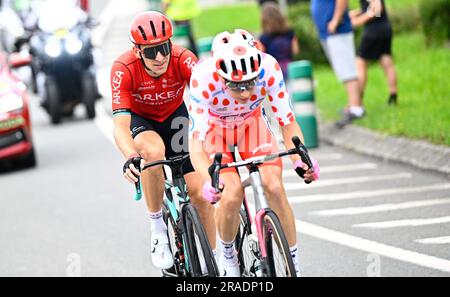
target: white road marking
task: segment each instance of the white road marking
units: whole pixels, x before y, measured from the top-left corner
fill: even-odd
[[[107,139],[115,145],[116,145],[115,140],[113,134],[113,125],[112,118],[108,115],[104,109],[103,103],[100,100],[96,105],[96,116],[94,121],[97,126],[102,133],[104,134]]]
[[[343,155],[339,153],[320,153],[314,154],[314,152],[310,152],[310,154],[320,162],[320,161],[327,160],[339,160],[343,159]]]
[[[389,258],[424,267],[445,272],[450,273],[450,260],[443,259],[395,247],[347,234],[309,223],[304,221],[296,220],[296,231],[301,234],[316,238],[369,253],[375,254]],[[253,217],[255,205],[249,202],[250,211]]]
[[[289,198],[290,203],[296,204],[316,202],[343,201],[342,200],[360,199],[369,198],[380,196],[389,196],[405,194],[427,192],[434,191],[438,191],[450,189],[450,183],[445,184],[439,184],[426,186],[414,187],[409,187],[389,189],[384,189],[369,191],[361,191],[340,193],[320,194],[313,195],[295,196]]]
[[[403,179],[408,179],[412,177],[412,173],[400,173],[396,174],[386,175],[386,174],[375,176],[369,176],[349,177],[334,179],[319,180],[308,185],[301,180],[297,182],[286,182],[284,183],[286,191],[295,190],[299,190],[303,189],[316,188],[341,185],[362,183],[378,181],[394,180]]]
[[[371,213],[392,211],[431,206],[447,204],[450,204],[450,198],[445,198],[441,199],[423,200],[417,201],[413,201],[393,204],[385,204],[363,207],[353,207],[349,208],[333,209],[317,211],[311,213],[311,214],[321,216],[336,216],[355,215]]]
[[[333,173],[350,172],[355,171],[372,170],[377,169],[377,164],[373,163],[364,163],[360,164],[343,165],[333,166],[324,166],[320,168],[320,172],[323,173]],[[283,177],[298,177],[298,176],[294,169],[287,169],[283,171]]]
[[[369,253],[373,253],[378,255],[432,269],[450,273],[450,261],[448,260],[414,252],[391,246],[361,238],[350,235],[329,229],[298,220],[296,220],[296,224],[297,232],[306,235],[342,245]]]
[[[445,237],[440,237],[421,239],[416,240],[414,241],[423,244],[431,245],[442,244],[450,244],[450,236],[443,236]]]
[[[415,226],[413,227],[432,225],[448,223],[450,222],[450,215],[445,217],[432,218],[420,219],[416,219],[400,220],[392,221],[376,222],[357,224],[351,227],[358,228],[381,229],[395,228],[400,227],[410,227]]]

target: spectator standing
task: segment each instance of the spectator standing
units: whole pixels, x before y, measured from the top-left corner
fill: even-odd
[[[287,19],[283,15],[277,4],[273,2],[268,2],[263,5],[261,21],[262,25],[263,33],[260,37],[260,43],[262,47],[262,51],[266,52],[275,58],[279,63],[283,72],[284,77],[287,78],[287,68],[289,63],[293,61],[294,57],[300,53],[300,49],[297,37],[295,35],[294,31],[289,27]]]
[[[198,52],[195,42],[192,27],[191,21],[201,13],[200,8],[198,0],[162,0],[162,6],[163,10],[169,18],[173,20],[176,26],[184,26],[188,27],[190,48],[193,53],[197,56]]]
[[[389,93],[388,104],[397,104],[397,77],[392,54],[392,40],[393,36],[391,24],[389,20],[385,5],[384,0],[360,0],[361,9],[351,11],[350,15],[352,24],[354,28],[364,26],[362,40],[358,52],[357,65],[362,96],[363,98],[367,80],[368,64],[372,61],[378,61],[383,69],[387,78],[389,89]]]
[[[342,128],[356,119],[362,118],[365,114],[365,111],[362,102],[356,66],[356,56],[354,42],[354,36],[350,19],[348,12],[348,0],[312,0],[311,5],[312,16],[320,36],[322,46],[331,65],[339,80],[343,82],[348,96],[348,106],[343,111],[343,118],[335,123],[338,128]]]

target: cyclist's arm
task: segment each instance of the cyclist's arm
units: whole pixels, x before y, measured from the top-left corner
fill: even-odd
[[[285,126],[280,127],[283,139],[287,150],[289,150],[295,148],[295,146],[292,141],[293,136],[298,136],[302,142],[303,144],[304,142],[304,137],[301,129],[299,125],[296,121],[293,121],[293,122]],[[294,163],[301,158],[297,155],[291,155],[290,157],[293,163]]]
[[[209,128],[209,118],[208,114],[209,108],[208,103],[203,100],[196,99],[195,94],[200,88],[193,88],[192,85],[190,89],[193,96],[191,96],[189,108],[190,119],[189,126],[190,153],[193,165],[197,172],[199,172],[204,182],[210,179],[208,172],[208,169],[211,164],[207,153],[204,148],[207,132]]]
[[[208,101],[204,99],[203,89],[199,83],[204,81],[202,70],[197,68],[198,70],[193,72],[190,86],[191,98],[190,96],[189,113],[190,118],[189,127],[189,139],[191,159],[194,167],[202,178],[203,182],[210,180],[208,169],[211,164],[209,157],[204,147],[206,139],[206,135],[209,129],[209,109],[210,109]]]
[[[209,175],[208,169],[212,162],[211,161],[207,153],[204,149],[204,141],[190,139],[189,143],[190,155],[191,160],[195,170],[199,173],[202,179],[202,184],[207,181],[211,179]]]
[[[113,115],[113,130],[115,141],[119,149],[126,159],[127,159],[133,154],[137,153],[130,131],[131,117],[131,107],[132,79],[131,74],[126,66],[119,62],[114,62],[111,72],[112,105]]]
[[[181,77],[189,86],[190,82],[193,70],[197,64],[198,62],[198,58],[191,51],[187,50],[185,50],[182,54],[179,60],[179,66]]]
[[[263,65],[265,69],[271,69],[270,73],[267,74],[269,80],[268,84],[269,90],[270,101],[274,114],[278,121],[287,150],[295,147],[292,141],[292,137],[297,136],[304,142],[303,134],[300,127],[296,121],[290,102],[290,96],[286,88],[285,82],[281,68],[275,58],[269,55],[267,55],[264,60]],[[291,158],[294,163],[301,158],[297,155],[292,155]]]
[[[130,131],[131,115],[119,115],[114,117],[113,122],[114,127],[114,131],[113,131],[116,144],[119,149],[125,158],[125,159],[129,159],[131,155],[136,154],[137,152],[133,139],[132,139]]]

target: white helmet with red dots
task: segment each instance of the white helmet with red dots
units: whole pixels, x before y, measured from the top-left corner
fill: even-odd
[[[234,33],[224,32],[217,35],[214,40],[212,46],[213,58],[216,64],[218,74],[229,81],[238,82],[251,80],[259,76],[261,69],[261,61],[262,59],[261,52],[258,48],[257,42],[253,36],[248,32],[242,29],[237,29]]]

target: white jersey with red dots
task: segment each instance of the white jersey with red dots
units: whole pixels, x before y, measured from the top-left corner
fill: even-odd
[[[290,102],[290,97],[287,91],[285,81],[280,66],[274,57],[268,54],[263,54],[261,65],[261,72],[254,93],[246,104],[241,104],[233,99],[226,92],[217,72],[216,65],[212,58],[208,58],[196,66],[193,71],[190,83],[190,90],[191,94],[189,110],[190,116],[190,139],[194,139],[204,141],[207,133],[212,125],[217,125],[227,128],[238,125],[259,111],[264,100],[268,98],[271,104],[272,109],[280,126],[285,126],[295,121],[295,117]]]

